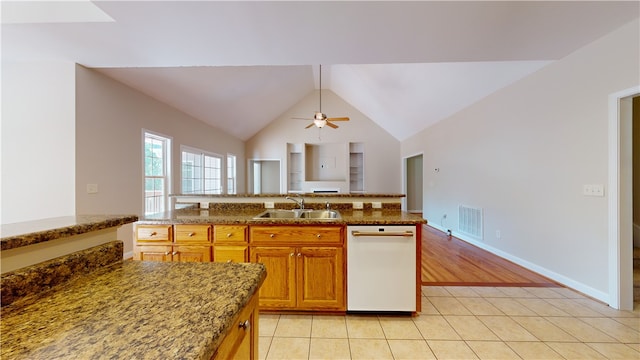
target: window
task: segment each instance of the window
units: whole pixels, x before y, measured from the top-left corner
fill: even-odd
[[[145,131],[144,134],[144,210],[145,214],[151,214],[165,211],[167,207],[169,183],[169,169],[170,139],[162,136]]]
[[[236,194],[236,156],[231,154],[227,154],[227,194]]]
[[[182,147],[182,194],[221,194],[223,189],[222,184],[222,159],[220,156],[192,148]]]

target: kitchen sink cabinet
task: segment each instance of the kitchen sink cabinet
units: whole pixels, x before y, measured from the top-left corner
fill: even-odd
[[[136,235],[136,244],[134,248],[134,260],[157,261],[196,262],[212,262],[211,237],[211,225],[137,225],[135,233]]]
[[[251,248],[251,261],[265,264],[268,276],[260,290],[260,306],[265,309],[345,311],[345,276],[344,251],[342,236],[343,228],[339,226],[252,226],[250,230]]]
[[[214,255],[213,257],[215,262],[249,262],[248,240],[247,238],[248,230],[248,226],[244,225],[214,225]]]

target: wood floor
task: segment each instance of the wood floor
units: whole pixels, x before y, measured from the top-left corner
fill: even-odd
[[[450,237],[446,234],[428,225],[423,225],[422,234],[422,271],[421,276],[423,285],[453,286],[504,286],[559,287],[560,285],[547,278],[454,237]]]

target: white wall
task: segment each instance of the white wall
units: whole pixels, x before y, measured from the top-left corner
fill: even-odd
[[[223,155],[231,153],[237,156],[238,189],[244,189],[245,168],[244,145],[242,141],[212,127],[117,81],[111,79],[94,70],[77,65],[76,164],[76,189],[77,213],[82,214],[143,214],[143,171],[142,147],[143,129],[166,135],[172,138],[172,193],[180,193],[180,146],[184,145]],[[130,228],[124,228],[125,242],[125,253],[132,249]],[[86,194],[86,184],[97,184],[99,189],[97,194]]]
[[[13,223],[75,214],[75,64],[64,62],[30,63],[8,63],[2,62],[1,173],[2,177],[0,223]]]
[[[329,90],[322,90],[323,112],[330,117],[349,116],[351,121],[345,122],[336,122],[338,129],[326,127],[319,131],[316,127],[305,129],[310,121],[292,119],[292,117],[312,117],[314,112],[318,110],[319,93],[315,90],[246,142],[246,158],[261,159],[281,159],[281,193],[286,193],[287,143],[310,143],[317,144],[332,143],[347,144],[351,142],[360,142],[364,144],[364,172],[365,191],[369,193],[401,193],[401,178],[400,142],[394,138],[364,115]]]
[[[588,197],[583,195],[583,184],[607,184],[608,124],[608,94],[639,85],[639,22],[635,21],[506,88],[491,95],[466,109],[404,141],[402,145],[402,155],[424,152],[424,216],[434,227],[451,228],[456,235],[459,204],[484,208],[484,240],[477,243],[581,291],[604,301],[608,300],[607,197]],[[445,213],[448,220],[441,220]]]

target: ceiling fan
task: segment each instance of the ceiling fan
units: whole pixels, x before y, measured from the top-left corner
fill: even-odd
[[[331,122],[336,121],[349,121],[349,117],[337,117],[329,118],[326,114],[322,113],[322,65],[320,65],[319,70],[319,85],[320,89],[319,94],[319,111],[314,113],[313,118],[292,118],[294,119],[309,120],[313,121],[305,127],[305,129],[309,128],[315,125],[316,127],[321,128],[328,126],[335,129],[339,127]]]

